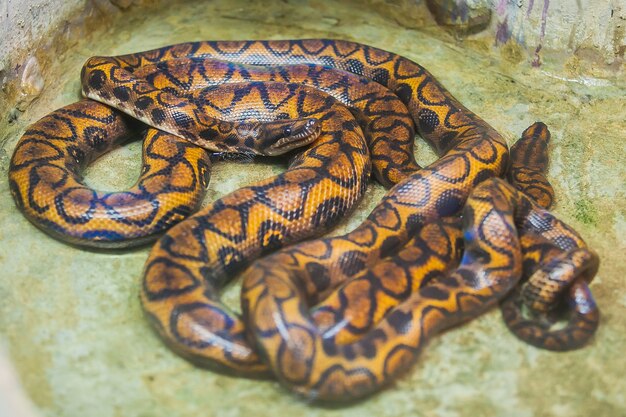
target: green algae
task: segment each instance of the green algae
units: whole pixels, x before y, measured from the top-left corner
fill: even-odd
[[[579,221],[586,224],[591,225],[597,225],[598,219],[598,215],[596,210],[593,204],[590,200],[586,199],[582,199],[574,202],[575,212],[575,218]]]

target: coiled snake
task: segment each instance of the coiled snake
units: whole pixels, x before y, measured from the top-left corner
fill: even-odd
[[[9,170],[10,189],[19,208],[37,226],[54,236],[74,244],[96,247],[127,247],[144,243],[155,238],[170,226],[197,210],[209,181],[210,159],[206,152],[188,141],[156,129],[148,129],[145,134],[142,171],[137,183],[129,190],[118,192],[99,192],[86,185],[79,173],[84,167],[99,156],[127,140],[138,129],[133,129],[132,123],[117,110],[90,100],[84,100],[52,112],[28,128],[16,146]],[[316,120],[277,120],[267,124],[242,122],[238,123],[236,117],[243,118],[245,114],[225,114],[222,119],[212,119],[206,116],[210,111],[195,113],[203,115],[202,128],[212,123],[220,127],[211,130],[213,149],[275,155],[309,143],[316,138],[319,128]],[[195,142],[205,145],[204,139]]]
[[[472,112],[466,109],[421,66],[395,54],[351,42],[328,40],[245,41],[188,43],[125,56],[91,58],[82,71],[84,95],[112,105],[148,124],[214,150],[276,155],[314,142],[293,156],[285,173],[228,194],[170,230],[158,240],[146,263],[141,297],[145,311],[158,332],[173,349],[194,362],[251,375],[267,373],[268,368],[291,389],[312,398],[339,400],[357,398],[379,389],[414,361],[427,338],[442,329],[480,313],[512,291],[522,275],[522,247],[529,280],[520,297],[534,311],[544,312],[556,304],[557,295],[570,286],[577,314],[570,325],[559,334],[522,316],[518,296],[505,303],[505,318],[517,335],[536,344],[562,350],[585,342],[595,329],[598,314],[587,287],[577,277],[582,268],[591,280],[598,262],[577,234],[526,196],[497,178],[511,171],[512,182],[548,207],[553,194],[538,174],[546,165],[534,162],[523,146],[509,171],[509,153],[504,138]],[[136,188],[125,193],[100,195],[80,184],[79,166],[95,156],[91,150],[104,151],[129,124],[120,114],[99,103],[85,101],[55,112],[31,128],[17,146],[10,170],[11,185],[17,204],[38,226],[69,241],[87,245],[116,246],[148,240],[195,209],[208,180],[209,159],[205,152],[156,129],[148,129],[144,162],[147,167]],[[370,157],[375,175],[385,186],[395,185],[363,224],[346,236],[310,241],[286,248],[252,264],[245,273],[241,304],[248,327],[219,301],[219,288],[261,255],[325,231],[348,213],[364,192],[370,171]],[[413,121],[418,131],[441,156],[437,161],[421,170],[412,158]],[[309,308],[342,282],[345,286],[309,313]],[[171,192],[178,196],[173,204],[154,199]],[[261,349],[263,361],[248,342],[251,336]],[[138,200],[149,208],[122,210]],[[548,278],[562,281],[561,290],[553,291]],[[70,142],[67,138],[90,145],[90,153]],[[558,269],[570,271],[564,279],[552,272]],[[463,231],[455,217],[463,208]],[[167,182],[145,185],[144,177]],[[157,151],[156,140],[169,143]],[[80,208],[68,216],[69,207]]]

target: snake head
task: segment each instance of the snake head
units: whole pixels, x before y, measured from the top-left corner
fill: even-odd
[[[301,119],[295,119],[277,120],[269,122],[251,124],[246,145],[252,147],[257,154],[268,156],[277,156],[307,145],[316,140],[320,133],[321,129],[320,122],[316,119],[305,118]]]

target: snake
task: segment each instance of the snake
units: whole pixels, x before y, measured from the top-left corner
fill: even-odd
[[[503,299],[500,306],[505,324],[521,340],[537,347],[557,351],[566,351],[576,349],[586,345],[597,329],[600,319],[600,312],[588,285],[598,271],[599,265],[598,254],[579,242],[564,250],[549,240],[530,235],[521,237],[520,241],[524,255],[524,270],[523,275],[528,277],[525,283],[517,287]],[[555,325],[563,316],[566,320],[566,324],[559,327]],[[524,309],[530,311],[527,318],[524,313]]]
[[[493,178],[506,174],[509,153],[504,139],[483,120],[463,106],[423,67],[396,54],[353,42],[314,39],[290,41],[221,41],[186,43],[126,56],[91,58],[82,70],[83,93],[91,99],[114,104],[120,110],[164,131],[214,151],[237,151],[276,154],[275,142],[283,148],[277,153],[292,151],[315,139],[311,147],[294,155],[285,173],[231,193],[171,229],[157,241],[147,260],[141,293],[142,304],[153,326],[175,351],[197,363],[247,374],[265,374],[269,368],[293,390],[307,397],[336,400],[358,398],[378,390],[413,362],[429,334],[481,313],[511,290],[521,274],[521,248],[511,229],[538,229],[526,218],[539,218],[553,227],[537,231],[558,250],[585,247],[578,235],[536,204],[528,196]],[[416,291],[357,342],[335,345],[332,339],[321,337],[307,316],[309,305],[299,297],[320,298],[331,288],[403,247],[410,237],[427,230],[434,221],[439,234],[449,237],[459,228],[457,219],[448,218],[464,209],[463,261],[451,275],[443,274]],[[258,257],[329,229],[352,209],[363,193],[370,168],[365,139],[369,143],[375,175],[384,186],[394,186],[365,222],[335,247],[326,240],[302,243],[255,262],[245,273],[242,305],[248,327],[219,301],[219,288]],[[379,129],[369,128],[372,118],[379,115],[368,104],[384,102],[385,89],[405,105],[418,131],[434,148],[441,158],[421,171],[412,157],[412,126],[405,121]],[[340,103],[355,102],[352,90],[344,87],[355,80],[364,84],[375,82],[386,88],[373,93],[355,113],[366,136]],[[314,85],[332,68],[331,78],[347,71],[338,87],[344,91],[332,97],[301,85]],[[281,135],[257,141],[269,120],[278,125]],[[263,103],[253,107],[254,124],[243,122],[246,100]],[[492,230],[477,238],[486,222],[510,237],[502,242]],[[409,140],[390,141],[392,128],[408,133]],[[224,145],[215,146],[213,137],[235,130]],[[180,93],[201,79],[208,83],[199,91]],[[220,86],[207,75],[206,69],[222,71]],[[248,343],[252,334],[260,347],[264,363]],[[426,318],[431,309],[439,319],[429,327]],[[268,76],[271,82],[238,82]],[[545,281],[535,280],[529,288],[546,287]],[[407,117],[392,104],[397,120]],[[186,80],[174,75],[182,67]],[[414,331],[422,325],[429,331],[425,334]],[[451,269],[451,263],[443,261],[441,269]],[[377,133],[384,138],[378,142],[371,138]],[[509,275],[498,269],[504,263]],[[578,292],[585,285],[573,284]],[[267,66],[263,71],[249,66]]]
[[[9,167],[9,186],[16,205],[34,225],[56,238],[78,246],[100,248],[123,248],[140,245],[155,239],[167,229],[197,210],[206,192],[210,176],[211,159],[206,151],[188,140],[156,128],[145,129],[113,107],[91,100],[82,100],[54,111],[29,126],[16,145]],[[204,113],[204,122],[211,120],[221,128],[211,135],[214,150],[265,155],[283,153],[313,141],[318,133],[317,121],[311,120],[277,120],[253,123],[248,121],[237,122],[226,115],[220,119],[211,119]],[[121,145],[134,136],[142,135],[144,129],[141,173],[135,185],[126,190],[113,192],[98,191],[86,184],[82,174],[87,165],[103,154]]]
[[[462,106],[423,68],[399,56],[367,46],[337,41],[306,40],[302,41],[212,42],[184,44],[127,56],[108,58],[103,61],[128,68],[144,68],[156,65],[168,70],[170,80],[179,80],[170,73],[181,63],[187,68],[185,82],[191,84],[196,80],[213,80],[208,74],[215,70],[215,63],[208,72],[206,59],[221,59],[229,62],[221,67],[222,74],[239,81],[242,73],[254,72],[256,78],[262,72],[233,64],[258,65],[310,65],[323,65],[369,77],[393,91],[408,107],[420,133],[441,153],[449,153],[430,168],[439,178],[450,160],[462,161],[469,155],[480,162],[467,163],[470,172],[467,179],[448,181],[460,183],[460,190],[445,190],[444,197],[432,196],[439,203],[425,218],[434,218],[458,212],[473,184],[491,176],[500,176],[505,171],[507,154],[503,139],[489,126]],[[229,244],[238,243],[248,252],[238,251],[237,266],[226,273],[223,258],[209,255],[223,249],[223,243],[214,244],[215,239],[207,239],[207,223],[217,215],[211,208],[168,232],[153,249],[146,264],[142,294],[142,304],[159,333],[174,350],[197,363],[247,373],[264,372],[265,368],[247,343],[241,321],[220,303],[218,291],[225,281],[248,264],[261,252],[262,240],[240,243],[231,238]],[[305,81],[284,68],[276,69],[269,67],[264,74],[272,79]],[[403,239],[396,234],[382,244],[373,244],[371,253],[394,249]],[[202,248],[202,254],[171,250],[172,245],[184,246],[183,242]],[[352,263],[349,248],[341,248],[343,262]],[[482,145],[487,161],[473,148]],[[296,239],[284,239],[277,247],[289,243]],[[379,58],[378,66],[373,64],[372,56]],[[396,73],[390,76],[390,68]],[[459,154],[465,158],[453,158]]]
[[[564,246],[573,250],[564,251],[549,240],[537,234],[524,233],[520,237],[524,268],[521,280],[525,281],[523,295],[513,291],[501,305],[505,322],[512,332],[526,342],[542,348],[561,351],[575,349],[587,343],[597,328],[599,313],[587,284],[597,272],[598,258],[580,240]],[[311,310],[311,317],[324,339],[331,339],[340,345],[358,340],[395,307],[420,288],[453,270],[457,266],[463,246],[461,220],[457,215],[426,224],[396,253],[379,261],[370,268],[364,268],[329,295],[323,294],[316,295],[315,307]],[[538,122],[526,129],[510,151],[511,158],[507,176],[510,184],[533,199],[540,208],[549,209],[554,201],[554,191],[545,174],[548,163],[548,144],[551,136],[545,124]],[[550,330],[553,321],[542,315],[564,303],[571,303],[572,320],[558,331]],[[581,286],[568,299],[562,300],[564,291],[572,285]],[[531,319],[523,318],[522,304],[539,316]]]
[[[555,331],[535,320],[525,320],[527,326],[520,326],[519,315],[510,314],[511,308],[519,308],[519,303],[504,307],[504,318],[511,330],[523,340],[553,350],[573,349],[587,342],[597,325],[597,309],[581,275],[589,281],[597,269],[597,255],[589,249],[575,231],[552,215],[530,196],[518,190],[530,186],[541,203],[548,205],[552,202],[551,187],[545,178],[535,184],[528,181],[512,182],[517,188],[493,177],[480,183],[471,193],[463,212],[463,228],[458,218],[441,219],[429,224],[393,256],[361,264],[357,273],[328,298],[328,293],[347,279],[338,256],[331,256],[367,231],[371,239],[377,239],[372,227],[376,218],[386,218],[399,192],[412,178],[392,189],[364,223],[346,235],[298,244],[254,263],[244,274],[242,304],[247,323],[261,353],[279,380],[289,389],[309,399],[325,401],[348,401],[372,394],[390,383],[413,364],[427,341],[442,330],[474,317],[499,301],[514,289],[523,273],[531,275],[524,292],[532,294],[527,303],[545,301],[546,306],[556,305],[556,297],[569,286],[575,314],[566,327]],[[528,163],[526,174],[539,178],[547,162],[545,151],[549,135],[543,124],[535,124],[526,130],[512,153],[511,177],[516,178],[516,164]],[[374,244],[370,243],[354,253],[354,258],[364,260]],[[464,250],[460,265],[453,264],[461,246]],[[532,264],[528,263],[537,253],[543,258]],[[437,202],[429,202],[420,209],[427,210]],[[547,274],[553,278],[552,283],[540,277]],[[554,282],[561,282],[561,290],[554,290]]]
[[[373,173],[379,183],[388,188],[397,183],[420,168],[415,159],[413,152],[415,132],[411,115],[398,97],[386,88],[370,79],[341,70],[313,64],[295,64],[270,67],[254,65],[248,65],[215,59],[171,58],[152,64],[145,64],[134,70],[133,75],[141,78],[158,88],[173,90],[180,94],[190,91],[189,85],[201,93],[191,97],[197,101],[210,101],[213,93],[209,87],[227,83],[239,83],[253,81],[296,83],[310,86],[328,94],[349,108],[363,129],[371,156]],[[115,61],[115,56],[107,58]],[[91,60],[85,65],[90,66]],[[116,65],[123,65],[120,61]]]
[[[284,174],[236,191],[218,200],[187,220],[170,229],[153,247],[146,263],[141,292],[142,305],[152,325],[171,348],[194,363],[238,374],[267,375],[268,368],[249,343],[243,321],[219,300],[219,290],[234,276],[257,258],[268,253],[268,240],[273,250],[325,231],[346,214],[344,190],[316,192],[299,185],[292,172],[305,169],[311,164],[321,168],[318,175],[308,174],[316,182],[341,175],[346,175],[351,179],[335,182],[351,184],[359,177],[344,171],[352,165],[337,146],[322,152],[318,150],[327,130],[322,126],[322,133],[313,145],[294,159],[296,166],[291,165]],[[423,189],[423,199],[440,202],[426,215],[432,219],[458,212],[476,182],[504,174],[508,161],[508,149],[504,140],[496,131],[454,99],[424,68],[404,58],[372,47],[340,41],[306,40],[302,41],[206,42],[177,45],[141,53],[104,59],[98,58],[95,62],[129,68],[139,68],[177,59],[217,59],[247,65],[322,65],[369,78],[390,90],[407,108],[419,133],[443,155],[436,163],[417,172],[435,181]],[[370,247],[373,253],[394,251],[407,233],[397,232],[405,226],[391,215],[376,233],[383,239]],[[309,109],[297,109],[298,101],[292,99],[289,117],[317,118]],[[351,259],[351,247],[342,248],[347,270],[359,260]],[[228,109],[233,103],[225,98],[212,106]],[[422,203],[418,200],[406,202],[410,212]],[[409,215],[411,224],[417,227],[419,218]],[[338,136],[342,130],[335,127],[330,136]],[[334,167],[333,158],[342,160],[341,166]],[[277,199],[267,195],[275,189]],[[329,217],[319,222],[320,214]],[[89,68],[83,77],[88,80]],[[326,119],[320,115],[322,125]]]
[[[507,327],[520,339],[534,346],[555,351],[565,351],[579,348],[585,345],[597,330],[600,318],[599,310],[588,286],[599,269],[599,256],[578,238],[557,244],[542,236],[529,234],[519,237],[523,255],[523,276],[526,282],[521,287],[517,286],[502,302],[500,307]],[[508,181],[522,192],[535,200],[541,208],[550,209],[554,201],[554,191],[545,174],[549,160],[547,147],[550,139],[550,133],[544,123],[535,123],[523,132],[522,137],[511,149],[511,162],[508,174]],[[553,328],[559,316],[551,314],[560,308],[569,314],[567,325],[557,329]],[[524,317],[525,306],[534,317]]]
[[[54,237],[81,246],[100,248],[122,248],[145,244],[197,210],[204,196],[210,175],[210,158],[190,142],[211,151],[264,155],[283,154],[312,142],[320,132],[315,119],[283,120],[285,115],[274,110],[271,116],[254,109],[256,100],[261,101],[264,97],[247,98],[250,107],[236,116],[243,119],[236,122],[232,111],[221,112],[209,105],[201,93],[218,96],[222,87],[214,86],[208,94],[206,74],[210,73],[223,82],[235,82],[234,77],[225,78],[231,64],[203,61],[204,68],[192,60],[154,60],[160,65],[131,65],[111,57],[92,57],[83,67],[81,74],[84,95],[104,104],[84,100],[51,113],[29,127],[16,146],[9,169],[10,188],[17,206],[31,222]],[[372,125],[363,124],[375,160],[374,172],[381,183],[390,186],[418,167],[412,154],[414,131],[410,116],[395,96],[374,82],[363,78],[353,83],[352,91],[345,91],[346,82],[341,82],[342,75],[319,66],[292,67],[282,80],[296,82],[313,80],[316,87],[331,94],[338,100],[368,103],[370,114],[378,113]],[[124,142],[138,130],[122,113],[128,114],[152,127],[144,135],[143,163],[139,179],[131,189],[117,192],[100,192],[85,184],[81,174],[85,167],[99,156]],[[261,74],[260,69],[241,68],[239,80],[252,79],[241,75],[256,71],[257,79],[276,79],[282,74],[272,73]],[[169,62],[175,70],[163,67]]]
[[[242,304],[251,332],[262,355],[278,379],[289,389],[308,399],[323,401],[349,401],[369,395],[383,388],[413,365],[427,341],[442,330],[474,317],[496,303],[515,287],[522,273],[523,263],[518,231],[539,233],[564,250],[568,249],[566,242],[580,242],[575,232],[533,202],[531,198],[515,189],[499,178],[491,178],[482,182],[472,191],[463,210],[463,255],[459,266],[450,273],[433,280],[413,293],[356,341],[340,344],[330,338],[324,338],[307,310],[327,288],[320,281],[320,276],[328,277],[323,283],[333,283],[331,270],[336,269],[337,262],[324,256],[324,244],[337,244],[349,235],[333,240],[307,242],[296,245],[257,261],[245,272],[242,293]],[[385,199],[397,198],[396,194],[410,179],[391,190]],[[381,204],[373,213],[388,208]],[[352,233],[361,233],[358,226]],[[371,273],[379,272],[374,268],[370,268]]]

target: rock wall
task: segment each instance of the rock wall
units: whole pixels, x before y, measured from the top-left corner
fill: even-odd
[[[86,2],[85,0],[0,0],[0,49],[2,53],[1,62],[7,63],[7,57],[12,55],[17,51],[37,42],[52,29],[62,25],[64,20],[76,10],[84,6]]]
[[[527,48],[533,55],[533,66],[541,65],[541,50],[546,50],[553,53],[562,51],[566,55],[589,60],[615,67],[622,64],[626,47],[626,2],[622,0],[494,0],[494,40],[498,45],[512,40]]]
[[[428,23],[420,12],[425,3],[440,25],[447,27],[460,39],[482,42],[482,48],[504,49],[507,53],[513,48],[518,56],[521,51],[528,64],[537,67],[546,62],[554,62],[567,75],[611,77],[623,71],[626,48],[626,0],[400,0],[392,2],[385,0],[368,0],[381,13],[386,14],[404,26],[427,31]]]

